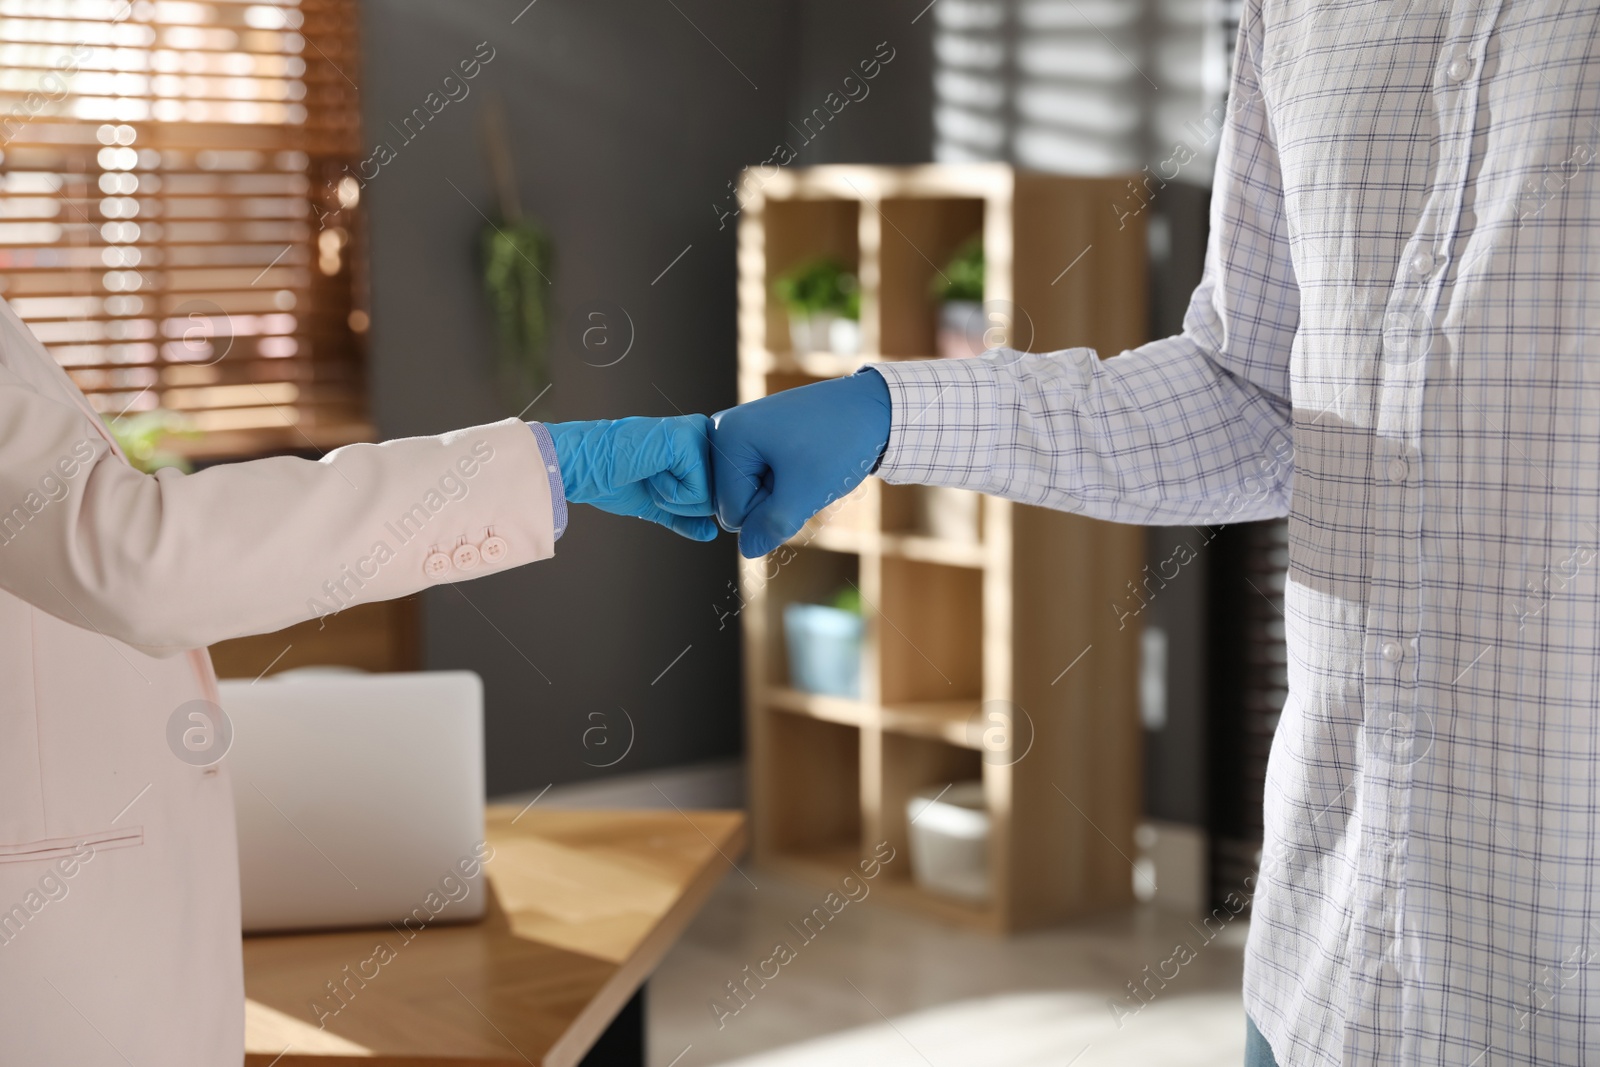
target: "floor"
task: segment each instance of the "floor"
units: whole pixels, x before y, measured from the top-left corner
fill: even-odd
[[[821,905],[827,890],[797,884],[743,862],[724,877],[710,900],[657,970],[649,987],[649,1067],[1204,1067],[1241,1067],[1243,1056],[1243,1010],[1239,992],[1246,919],[1194,919],[1149,904],[1044,932],[999,938],[946,926],[882,905],[870,896],[845,906],[808,939],[794,927]],[[735,763],[552,788],[538,802],[561,807],[738,807],[742,800],[742,773]],[[502,800],[526,803],[536,794]]]
[[[807,942],[791,926],[819,905],[826,891],[793,884],[760,869],[742,865],[744,874],[732,871],[653,977],[649,993],[650,1067],[1094,1067],[1240,1067],[1243,1049],[1243,1011],[1239,991],[1246,920],[1203,925],[1147,906],[1054,930],[1002,939],[943,926],[866,900],[849,904]],[[793,950],[787,962],[773,950],[780,941]],[[1136,1000],[1126,983],[1144,982]],[[742,982],[737,1000],[727,983]]]

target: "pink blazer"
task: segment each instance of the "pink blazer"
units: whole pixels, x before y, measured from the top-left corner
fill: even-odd
[[[143,475],[126,463],[77,389],[7,306],[0,302],[0,1064],[21,1067],[215,1067],[243,1062],[243,1003],[235,826],[225,765],[199,769],[175,757],[167,742],[168,718],[185,701],[217,698],[206,646],[221,639],[275,630],[343,606],[407,595],[431,584],[475,577],[551,556],[553,533],[548,476],[532,432],[516,419],[437,436],[342,448],[317,461],[273,458],[182,474]]]

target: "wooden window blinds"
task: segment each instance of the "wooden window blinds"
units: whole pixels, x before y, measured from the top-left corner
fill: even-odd
[[[212,457],[331,446],[370,437],[363,396],[359,261],[358,186],[345,170],[359,155],[356,10],[353,0],[0,0],[0,292],[107,417],[162,408],[180,413],[203,435],[187,451]]]

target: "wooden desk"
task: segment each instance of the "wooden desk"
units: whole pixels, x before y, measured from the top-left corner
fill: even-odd
[[[245,938],[246,1067],[467,1067],[575,1067],[626,1007],[625,1026],[639,1028],[638,1065],[642,1065],[642,1000],[630,1006],[649,975],[745,846],[745,817],[736,812],[525,810],[494,806],[487,811],[485,839],[495,851],[487,865],[488,915],[480,924],[427,926],[406,939],[393,929]]]

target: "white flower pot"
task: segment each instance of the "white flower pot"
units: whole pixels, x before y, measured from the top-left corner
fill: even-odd
[[[830,335],[833,323],[839,319],[834,312],[819,312],[804,316],[789,312],[789,326],[792,351],[797,354],[830,351]]]
[[[989,900],[991,892],[988,857],[991,822],[984,804],[983,782],[974,780],[947,787],[934,786],[914,796],[905,804],[913,879],[922,888],[933,892],[977,902]]]
[[[854,356],[859,354],[861,338],[860,324],[857,320],[841,317],[831,320],[828,329],[828,348],[833,353],[842,356]]]
[[[988,347],[985,340],[987,324],[982,304],[974,301],[952,301],[944,301],[940,306],[937,339],[938,355],[943,358],[965,358],[981,354]]]

